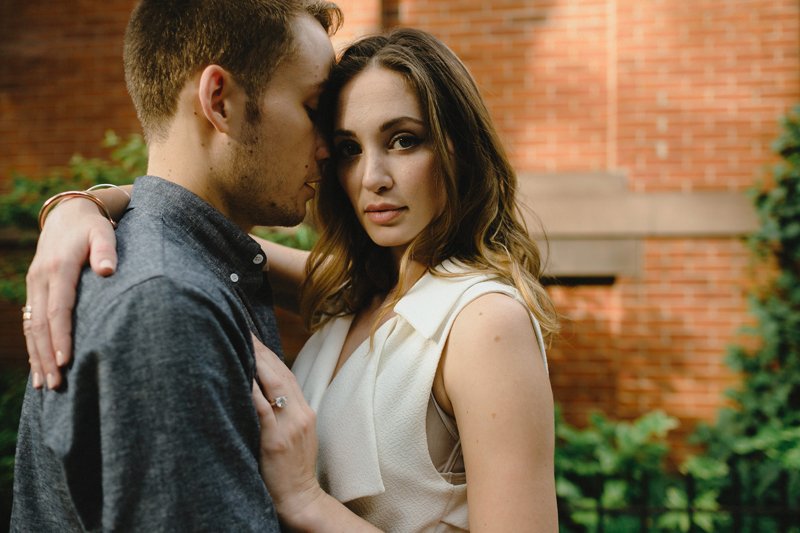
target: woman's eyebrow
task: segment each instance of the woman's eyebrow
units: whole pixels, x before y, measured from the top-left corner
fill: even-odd
[[[421,120],[414,117],[406,116],[396,117],[385,122],[380,126],[379,131],[384,132],[404,122],[412,122],[420,126],[424,127],[425,123]],[[334,137],[340,136],[347,137],[356,137],[355,133],[350,130],[344,129],[336,129],[333,133]]]
[[[385,132],[386,130],[390,129],[400,123],[407,121],[413,122],[421,126],[424,126],[424,122],[421,120],[413,117],[407,116],[402,116],[390,120],[381,125],[380,130],[381,132]]]

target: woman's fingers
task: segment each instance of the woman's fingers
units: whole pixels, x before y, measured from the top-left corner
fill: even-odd
[[[95,272],[104,276],[110,275],[116,267],[115,234],[112,226],[97,210],[93,203],[79,199],[62,202],[49,216],[40,236],[36,253],[26,276],[27,302],[31,309],[30,318],[23,325],[34,386],[45,384],[50,388],[58,388],[62,381],[60,368],[68,363],[72,356],[72,314],[76,298],[76,289],[82,268],[88,257]]]
[[[261,425],[261,457],[260,464],[262,476],[272,496],[279,514],[303,508],[311,496],[319,493],[319,486],[316,480],[316,461],[317,451],[316,416],[305,400],[295,377],[277,356],[254,338],[257,379],[253,389],[253,400]],[[278,402],[279,397],[285,397],[285,404]]]
[[[97,222],[92,228],[89,238],[89,260],[92,270],[97,274],[105,277],[113,274],[116,270],[118,257],[116,251],[116,238],[114,228],[103,220]]]
[[[31,378],[33,387],[37,389],[41,388],[44,382],[43,379],[44,374],[32,332],[30,320],[23,319],[22,325],[26,344],[26,348],[29,356],[29,363],[31,367]],[[32,308],[32,306],[26,306],[26,308]]]
[[[57,274],[51,276],[47,293],[47,313],[49,336],[50,342],[58,367],[63,367],[70,361],[72,353],[72,320],[74,305],[77,297],[76,284],[79,277],[82,265],[76,262],[66,262]]]
[[[42,272],[43,268],[34,260],[26,276],[27,298],[26,308],[27,313],[23,315],[23,327],[29,358],[31,364],[33,385],[38,389],[45,384],[50,388],[56,388],[60,383],[60,374],[50,340],[50,333],[47,318],[47,307],[49,287],[46,275]]]
[[[253,401],[261,426],[262,434],[268,434],[275,431],[276,419],[273,410],[265,396],[265,395],[257,381],[254,379],[253,384],[252,395]]]
[[[266,398],[270,401],[274,401],[278,398],[285,397],[287,407],[291,401],[293,396],[302,398],[302,394],[294,376],[291,371],[278,356],[253,336],[252,338],[255,350],[256,370],[256,378]],[[280,409],[279,405],[274,408]]]
[[[253,334],[252,339],[255,353],[256,371],[256,381],[259,386],[259,391],[263,396],[270,412],[281,407],[271,405],[268,403],[279,397],[284,397],[287,405],[289,396],[300,391],[296,387],[296,380],[291,372],[275,353],[264,345]]]
[[[117,267],[116,240],[113,227],[102,217],[84,217],[89,241],[85,241],[80,236],[70,245],[65,246],[60,252],[63,256],[60,267],[49,273],[48,308],[48,324],[52,348],[55,352],[55,358],[59,367],[66,365],[72,357],[72,317],[77,295],[77,284],[88,252],[91,269],[100,276],[112,275]]]

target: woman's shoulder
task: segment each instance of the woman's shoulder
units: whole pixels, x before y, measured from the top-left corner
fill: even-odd
[[[524,303],[517,298],[513,287],[509,287],[509,291],[502,291],[492,290],[480,293],[466,303],[456,317],[456,321],[471,330],[482,332],[497,330],[505,330],[512,331],[520,327],[531,327],[531,318],[530,313]]]
[[[478,368],[489,362],[510,361],[516,359],[517,364],[526,364],[532,354],[541,361],[546,372],[548,365],[542,333],[537,321],[521,301],[508,294],[493,292],[480,295],[466,304],[454,318],[447,341],[450,352],[458,354],[457,359],[474,360]],[[523,357],[510,357],[515,353]],[[452,353],[447,359],[453,359]]]
[[[454,316],[448,342],[452,343],[457,342],[464,347],[472,346],[480,351],[488,349],[500,342],[514,344],[518,346],[536,346],[546,368],[547,364],[544,336],[539,322],[531,312],[518,290],[512,285],[495,279],[491,279],[476,284],[463,294],[462,304]]]

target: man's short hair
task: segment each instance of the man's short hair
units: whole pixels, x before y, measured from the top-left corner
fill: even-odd
[[[251,100],[260,96],[278,65],[293,50],[292,20],[297,16],[306,13],[314,17],[328,33],[333,34],[342,22],[342,13],[334,3],[320,0],[142,0],[133,11],[126,31],[124,47],[124,62],[126,83],[146,137],[150,139],[164,136],[170,120],[174,115],[179,94],[189,79],[210,64],[216,64],[229,71]]]

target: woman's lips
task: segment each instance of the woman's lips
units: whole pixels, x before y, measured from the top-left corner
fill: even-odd
[[[376,224],[387,224],[393,221],[402,214],[402,213],[407,208],[388,205],[369,205],[365,210],[366,217],[372,222]]]

